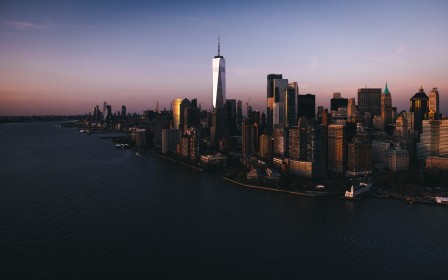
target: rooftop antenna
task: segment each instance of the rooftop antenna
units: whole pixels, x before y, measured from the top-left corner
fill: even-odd
[[[220,56],[220,33],[218,36],[218,56]]]

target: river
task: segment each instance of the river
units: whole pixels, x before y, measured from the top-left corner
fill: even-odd
[[[59,128],[56,123],[0,124],[0,273],[3,279],[328,279],[446,279],[448,259],[448,207],[418,204],[411,205],[399,200],[368,198],[361,201],[347,201],[334,198],[311,198],[246,188],[227,182],[215,174],[204,173],[150,154],[136,156],[133,150],[117,150],[111,142],[93,134],[89,136],[71,128]]]

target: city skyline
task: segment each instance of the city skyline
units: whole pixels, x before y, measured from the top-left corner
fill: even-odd
[[[160,109],[170,109],[170,102],[176,98],[197,98],[203,109],[212,109],[212,86],[210,60],[216,53],[216,37],[221,34],[221,52],[227,59],[227,98],[246,101],[251,97],[251,106],[257,110],[266,111],[266,74],[281,73],[287,79],[298,82],[300,94],[316,94],[316,104],[328,108],[333,92],[341,92],[343,98],[356,97],[357,89],[367,87],[384,89],[386,81],[393,98],[393,106],[400,110],[409,110],[409,100],[422,86],[427,95],[435,86],[440,91],[441,113],[447,113],[448,72],[448,50],[444,47],[448,40],[444,34],[448,24],[445,16],[448,4],[442,1],[431,1],[427,3],[400,1],[372,3],[360,3],[321,1],[315,4],[284,1],[273,3],[262,1],[211,3],[200,1],[189,3],[177,2],[168,4],[160,3],[101,1],[95,3],[46,1],[4,3],[0,15],[0,115],[61,114],[84,114],[105,100],[112,105],[113,112],[125,104],[129,112],[141,112],[147,109],[155,109],[158,100]]]

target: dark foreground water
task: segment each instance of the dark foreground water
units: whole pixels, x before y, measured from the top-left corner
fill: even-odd
[[[205,174],[152,155],[136,156],[133,150],[115,150],[111,142],[50,123],[0,125],[0,279],[287,279],[448,279],[448,208],[428,205],[409,205],[401,201],[369,198],[359,202],[344,201],[331,198],[315,199],[242,188],[231,184],[212,174]]]

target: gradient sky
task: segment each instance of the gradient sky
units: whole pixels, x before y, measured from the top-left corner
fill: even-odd
[[[63,1],[16,0],[0,2],[0,115],[61,114],[83,114],[91,111],[93,106],[108,101],[115,113],[124,103],[130,112],[140,112],[155,108],[158,99],[161,108],[169,109],[172,98],[197,98],[205,110],[211,107],[212,91],[212,59],[217,51],[217,36],[221,34],[221,49],[226,61],[227,99],[240,99],[245,103],[248,98],[255,109],[266,110],[266,75],[270,73],[282,73],[289,81],[298,81],[301,94],[310,93],[317,95],[317,104],[328,108],[332,92],[341,92],[343,97],[356,97],[357,89],[364,86],[384,88],[386,80],[392,95],[394,107],[409,110],[409,99],[422,85],[428,95],[433,86],[439,89],[442,113],[448,113],[448,1],[286,1],[243,1],[239,0],[213,1]]]

